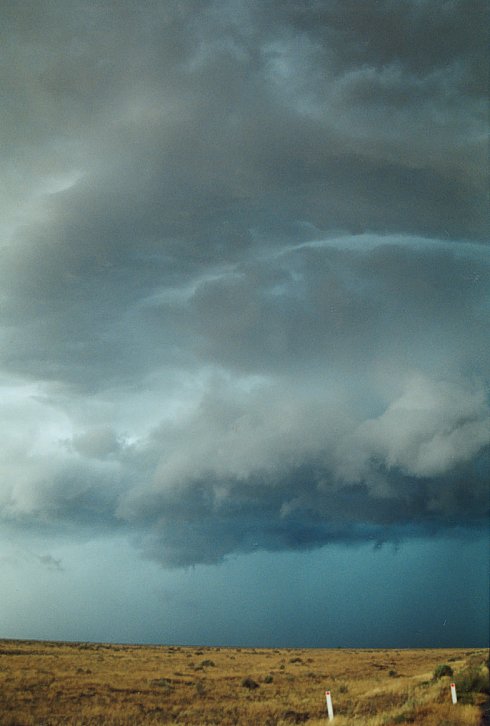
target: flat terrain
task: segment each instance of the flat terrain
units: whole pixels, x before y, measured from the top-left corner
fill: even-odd
[[[303,723],[313,726],[326,725],[325,689],[331,689],[336,725],[357,724],[372,726],[411,723],[429,726],[480,724],[482,703],[489,697],[482,693],[488,678],[486,650],[437,649],[399,650],[214,648],[121,645],[0,640],[0,724],[7,726],[44,726],[58,724],[110,725],[149,724],[280,726]],[[433,680],[434,669],[444,664],[452,667],[454,675]],[[460,697],[456,706],[451,703],[449,683],[456,679]]]

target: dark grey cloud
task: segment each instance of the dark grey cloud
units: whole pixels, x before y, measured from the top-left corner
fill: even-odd
[[[3,153],[2,250],[0,261],[0,384],[5,394],[3,406],[0,506],[5,521],[67,532],[127,532],[150,555],[170,565],[215,561],[236,550],[312,547],[332,540],[380,539],[475,525],[484,517],[490,431],[488,398],[490,265],[486,205],[486,4],[445,2],[199,2],[2,3],[5,102],[1,111],[6,143]]]
[[[410,357],[419,366],[435,367],[435,362],[457,369],[466,356],[478,359],[477,365],[483,375],[488,364],[488,347],[485,342],[486,314],[490,279],[487,254],[458,256],[451,247],[407,240],[405,244],[391,244],[390,239],[379,239],[373,249],[369,238],[360,238],[357,249],[345,249],[348,239],[322,245],[305,245],[280,257],[240,267],[230,274],[200,284],[190,302],[190,311],[197,341],[202,341],[201,350],[221,364],[256,373],[293,371],[299,367],[314,369],[339,365],[354,370],[379,356],[410,365]]]

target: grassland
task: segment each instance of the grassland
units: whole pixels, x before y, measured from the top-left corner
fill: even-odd
[[[0,640],[0,725],[5,726],[49,726],[57,724],[109,725],[162,724],[238,726],[288,726],[301,723],[316,726],[327,724],[324,695],[326,687],[332,691],[336,726],[355,724],[370,726],[412,723],[428,726],[452,726],[480,724],[481,705],[487,697],[481,691],[488,676],[485,650],[447,650],[259,649],[138,646]],[[449,675],[433,681],[433,671],[443,663],[451,666],[461,686],[460,700],[455,706],[450,702]]]

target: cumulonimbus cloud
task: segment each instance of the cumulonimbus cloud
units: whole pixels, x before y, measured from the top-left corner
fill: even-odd
[[[475,2],[470,14],[463,3],[385,3],[203,2],[155,3],[143,9],[124,2],[116,15],[108,3],[53,2],[41,13],[36,3],[4,4],[2,25],[9,99],[3,108],[7,145],[1,172],[8,194],[2,203],[3,246],[0,267],[0,384],[2,388],[0,512],[11,525],[77,533],[125,531],[147,554],[171,565],[218,560],[229,552],[254,548],[291,548],[460,526],[477,526],[487,508],[484,483],[488,477],[490,347],[488,329],[490,277],[485,206],[487,182],[481,163],[485,137],[484,2]]]

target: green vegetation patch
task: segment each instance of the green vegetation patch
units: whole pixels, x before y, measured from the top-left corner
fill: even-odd
[[[452,667],[447,664],[441,664],[436,667],[433,674],[433,679],[436,680],[446,676],[453,677],[453,671]]]

